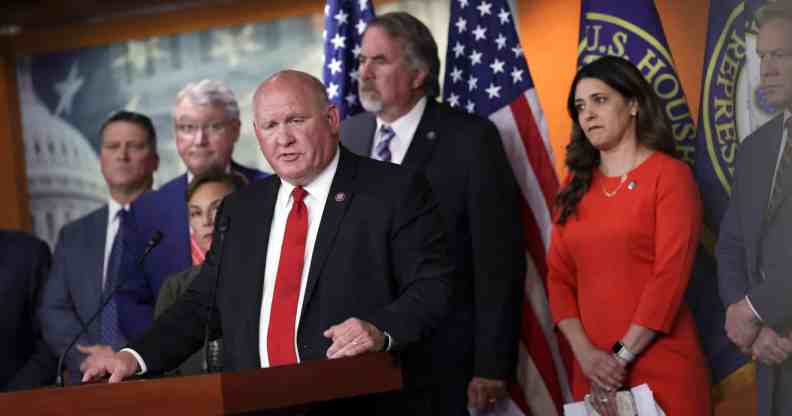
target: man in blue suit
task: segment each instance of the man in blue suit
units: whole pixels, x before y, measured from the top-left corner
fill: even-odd
[[[118,282],[118,268],[111,267],[112,249],[120,230],[125,229],[122,211],[127,211],[132,201],[151,188],[154,171],[158,168],[159,160],[156,150],[156,134],[150,119],[143,115],[123,110],[110,117],[99,130],[102,138],[100,153],[101,170],[110,191],[109,203],[60,229],[50,278],[45,286],[39,311],[45,340],[56,354],[62,354],[70,342],[84,327],[100,305],[103,294],[108,294],[108,288]],[[127,340],[132,339],[150,325],[151,315],[130,313],[107,316],[103,313],[79,340],[78,345],[102,344],[117,348]],[[78,350],[71,350],[65,361],[70,380],[80,380],[79,364],[83,357]],[[107,328],[112,328],[112,335],[102,332]]]
[[[125,272],[132,274],[130,289],[120,293],[122,310],[148,307],[153,309],[156,297],[165,278],[171,274],[183,271],[193,266],[191,254],[191,235],[189,227],[187,207],[184,201],[188,184],[196,176],[213,169],[233,171],[246,177],[251,182],[267,176],[263,172],[239,165],[231,159],[234,146],[240,135],[240,113],[238,104],[231,90],[220,81],[204,80],[187,84],[177,95],[173,112],[174,132],[177,150],[188,171],[165,184],[159,190],[145,194],[132,205],[132,212],[137,244],[125,259]],[[164,235],[160,244],[147,258],[141,269],[135,264],[146,242],[158,230]]]

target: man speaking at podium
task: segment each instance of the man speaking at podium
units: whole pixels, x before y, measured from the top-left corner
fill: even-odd
[[[411,382],[429,367],[425,356],[416,354],[415,345],[424,342],[447,312],[453,272],[444,227],[427,181],[421,174],[402,167],[359,157],[339,146],[339,111],[328,102],[323,84],[308,74],[283,70],[260,84],[254,97],[254,127],[262,151],[276,174],[227,197],[217,215],[219,225],[227,217],[229,226],[224,237],[217,228],[202,271],[181,300],[170,308],[141,339],[114,355],[92,354],[83,362],[84,381],[109,376],[112,383],[138,373],[158,373],[176,366],[202,346],[208,304],[214,307],[209,324],[212,338],[222,336],[225,344],[224,363],[228,371],[291,364],[307,360],[353,356],[372,351],[397,351],[401,354],[406,392],[344,402],[342,410],[370,414],[427,414],[425,398],[411,390]],[[216,301],[212,301],[218,274]]]

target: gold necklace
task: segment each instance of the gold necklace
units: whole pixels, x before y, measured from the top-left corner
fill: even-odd
[[[605,184],[603,182],[602,186],[602,190],[605,196],[610,198],[616,195],[622,187],[626,181],[628,175],[629,174],[625,173],[621,175],[619,185],[613,191],[609,191],[605,188]]]
[[[605,187],[604,182],[602,185],[602,190],[605,196],[609,198],[615,196],[620,190],[623,186],[626,181],[627,181],[628,175],[635,167],[638,161],[639,157],[639,152],[636,152],[631,167],[624,173],[620,177],[620,181],[618,186],[612,191],[608,191]],[[632,189],[632,187],[629,188]]]

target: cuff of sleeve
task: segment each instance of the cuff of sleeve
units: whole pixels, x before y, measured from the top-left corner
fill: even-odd
[[[147,367],[144,360],[142,358],[137,352],[132,349],[128,348],[124,348],[119,351],[120,352],[127,352],[131,354],[136,360],[138,364],[139,368],[139,371],[134,375],[142,375],[146,373],[147,371]]]
[[[764,321],[760,315],[754,307],[749,297],[746,295],[744,298],[750,309],[753,313],[756,318],[761,322],[765,322]]]

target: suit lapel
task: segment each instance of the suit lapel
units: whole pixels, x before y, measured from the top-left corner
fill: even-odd
[[[376,130],[376,119],[374,115],[370,113],[365,113],[356,118],[351,118],[349,122],[354,124],[347,129],[342,129],[343,140],[344,145],[348,147],[353,153],[366,157],[370,157]]]
[[[87,323],[87,319],[98,309],[101,299],[104,264],[105,246],[107,237],[108,215],[108,207],[106,205],[89,218],[88,226],[84,238],[84,250],[87,261],[82,263],[88,268],[82,276],[76,276],[83,289],[73,294],[84,297],[77,303],[85,306],[81,315],[85,318],[83,325]],[[96,330],[90,329],[89,334],[94,337],[99,337],[99,326],[96,322],[93,326]]]
[[[342,147],[339,147],[340,157],[337,170],[328,195],[314,247],[303,303],[303,317],[309,303],[325,263],[331,251],[342,220],[353,197],[352,186],[356,175],[357,163],[354,156]]]
[[[781,141],[781,137],[783,133],[782,127],[782,116],[774,119],[761,134],[751,138],[751,140],[762,140],[766,145],[758,147],[763,151],[758,156],[756,161],[745,174],[750,175],[750,179],[743,183],[762,184],[766,185],[756,187],[752,198],[750,198],[752,209],[747,212],[763,213],[760,215],[748,215],[748,221],[756,222],[747,229],[760,230],[759,235],[763,234],[765,228],[769,222],[769,217],[773,214],[768,211],[769,199]]]
[[[438,135],[436,119],[437,112],[436,103],[427,98],[427,104],[426,108],[403,161],[401,165],[417,168],[421,168],[427,164],[431,157],[434,151],[436,142],[439,138]]]
[[[263,287],[270,231],[278,192],[281,181],[275,178],[272,180],[259,182],[264,187],[252,209],[246,213],[249,217],[236,220],[236,227],[251,227],[242,233],[241,244],[242,251],[246,253],[242,258],[252,259],[251,269],[253,274],[252,279],[239,279],[240,285],[240,305],[249,305],[244,315],[247,327],[243,333],[250,334],[248,345],[253,349],[248,356],[256,361],[250,365],[260,366],[260,358],[258,346],[262,337],[259,332],[260,328],[261,308],[263,297]],[[247,269],[242,267],[243,272]]]

